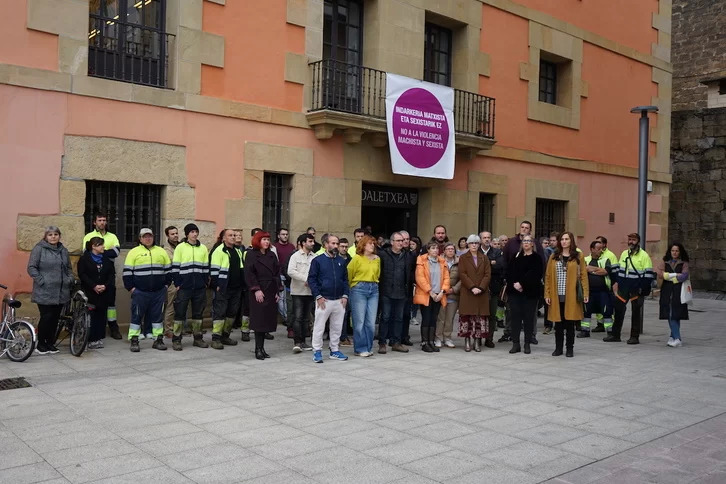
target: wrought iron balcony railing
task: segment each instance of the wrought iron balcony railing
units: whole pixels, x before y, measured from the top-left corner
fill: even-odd
[[[386,83],[386,72],[370,68],[327,59],[311,63],[312,75],[312,95],[310,112],[328,110],[360,115],[380,119],[386,119],[385,103]],[[480,94],[454,89],[454,120],[456,132],[492,140],[494,139],[495,99]]]
[[[124,22],[94,15],[89,15],[89,75],[157,87],[167,87],[169,39],[172,35],[154,28]]]

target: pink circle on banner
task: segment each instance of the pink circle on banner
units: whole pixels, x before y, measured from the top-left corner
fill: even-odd
[[[396,147],[406,162],[417,168],[429,168],[439,162],[447,148],[449,139],[449,126],[442,105],[432,93],[422,88],[410,88],[400,95],[393,109],[393,120],[392,125]]]

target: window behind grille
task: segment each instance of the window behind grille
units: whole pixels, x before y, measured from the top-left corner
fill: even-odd
[[[137,245],[139,232],[141,228],[147,227],[153,229],[157,245],[163,241],[161,230],[161,195],[162,187],[158,185],[86,180],[86,195],[84,219],[87,232],[95,229],[93,224],[95,212],[100,212],[106,214],[108,223],[107,230],[113,233],[118,237],[122,248],[131,248]],[[189,213],[190,219],[194,215]]]

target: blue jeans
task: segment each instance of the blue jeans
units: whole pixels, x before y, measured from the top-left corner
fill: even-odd
[[[382,306],[381,317],[379,327],[379,344],[388,344],[393,345],[401,342],[401,336],[403,324],[409,324],[408,320],[404,321],[404,307],[406,303],[406,299],[393,299],[383,295],[381,298]]]
[[[372,350],[376,316],[378,305],[378,284],[370,282],[358,282],[350,291],[351,314],[353,318],[354,340],[354,351],[357,353],[369,352]]]

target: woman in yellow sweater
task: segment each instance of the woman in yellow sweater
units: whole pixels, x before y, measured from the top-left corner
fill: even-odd
[[[356,245],[356,256],[352,258],[347,267],[349,280],[351,312],[353,321],[354,339],[354,351],[356,356],[368,357],[373,355],[372,351],[376,317],[379,296],[378,289],[380,274],[380,259],[376,254],[376,247],[375,240],[369,236],[364,236]]]

